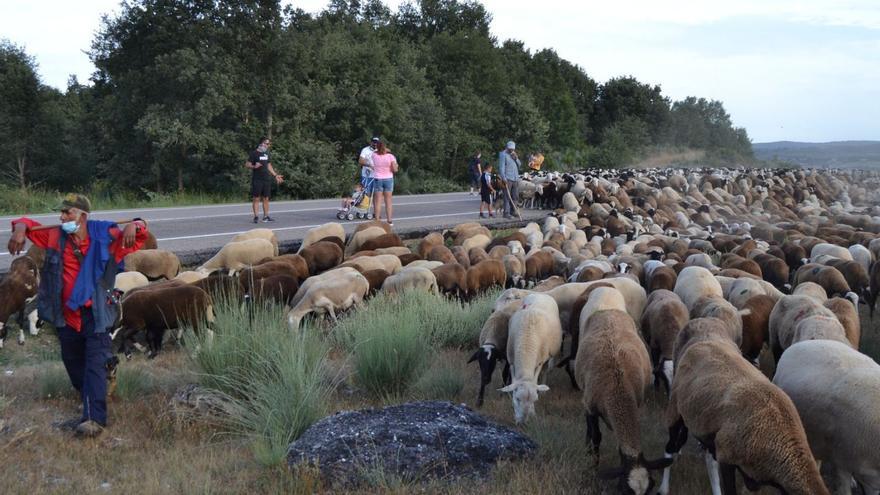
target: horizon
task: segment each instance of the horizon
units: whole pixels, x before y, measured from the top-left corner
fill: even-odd
[[[821,143],[844,141],[870,141],[880,139],[880,126],[874,118],[880,108],[880,6],[862,0],[797,2],[786,0],[767,5],[756,0],[711,6],[695,1],[674,1],[659,5],[643,0],[633,1],[627,11],[598,2],[551,2],[540,7],[524,0],[480,1],[493,18],[489,30],[499,43],[509,39],[521,40],[532,53],[548,48],[578,66],[600,84],[612,78],[631,75],[643,83],[659,86],[672,101],[692,96],[721,101],[736,126],[745,128],[754,144],[783,141]],[[20,46],[35,59],[43,83],[65,91],[69,74],[86,84],[94,68],[83,51],[88,50],[103,13],[119,13],[118,0],[92,0],[77,2],[46,1],[21,3],[8,8],[0,24],[0,36]],[[329,3],[324,0],[281,1],[315,15]],[[32,18],[40,18],[44,29],[32,30]],[[384,1],[393,13],[403,1]]]

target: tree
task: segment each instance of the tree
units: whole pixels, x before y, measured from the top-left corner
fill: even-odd
[[[7,176],[12,177],[20,188],[25,189],[28,183],[29,160],[34,147],[40,110],[40,82],[36,70],[36,62],[21,49],[7,40],[0,40],[0,155],[4,165],[3,169]]]

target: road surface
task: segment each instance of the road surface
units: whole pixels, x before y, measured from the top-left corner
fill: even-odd
[[[301,239],[309,229],[327,222],[338,221],[335,216],[340,203],[340,199],[275,201],[270,204],[270,214],[276,222],[253,224],[250,203],[160,208],[152,208],[100,211],[93,212],[90,218],[119,221],[135,217],[143,217],[158,240],[159,247],[181,254],[220,248],[235,235],[256,227],[272,228],[280,242]],[[394,197],[394,231],[403,231],[479,220],[489,225],[504,222],[499,218],[482,220],[478,219],[479,197],[460,192],[456,193],[428,194]],[[11,231],[10,221],[18,216],[0,216],[0,273],[7,271],[12,259],[6,248]],[[58,213],[29,216],[42,223],[58,223]],[[547,213],[534,210],[523,210],[523,218],[537,218]],[[347,232],[351,232],[361,220],[341,221]]]

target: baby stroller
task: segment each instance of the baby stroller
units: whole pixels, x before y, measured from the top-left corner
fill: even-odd
[[[345,219],[349,220],[360,219],[372,220],[374,218],[373,187],[374,178],[370,176],[364,178],[364,184],[362,189],[354,193],[348,206],[347,211],[343,209],[337,212],[337,219],[341,220]]]

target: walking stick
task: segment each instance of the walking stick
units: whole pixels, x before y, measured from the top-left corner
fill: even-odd
[[[522,221],[522,218],[519,210],[516,204],[513,200],[510,194],[509,188],[509,184],[506,180],[505,183],[506,184],[504,188],[505,192],[507,198],[514,210],[519,220]]]
[[[55,228],[59,228],[61,225],[55,224],[53,225],[43,225],[32,227],[27,230],[31,232],[38,231]],[[114,222],[119,225],[130,223],[134,221],[130,219],[129,220],[125,220]]]

